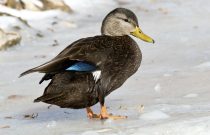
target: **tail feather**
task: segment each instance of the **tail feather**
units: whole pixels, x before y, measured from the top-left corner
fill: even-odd
[[[40,73],[42,69],[42,66],[47,65],[45,64],[50,63],[48,62],[46,63],[45,63],[41,65],[28,70],[20,74],[19,78],[28,74],[39,71]]]
[[[39,83],[40,84],[44,81],[46,81],[52,79],[52,76],[53,78],[54,74],[45,74],[42,78]]]
[[[35,102],[40,102],[41,100],[42,99],[38,98],[33,101]]]
[[[18,77],[21,77],[30,73],[37,72],[37,71],[43,73],[51,73],[56,72],[60,70],[62,70],[68,67],[73,63],[71,62],[75,62],[75,60],[69,61],[68,57],[66,57],[64,58],[58,59],[47,62],[37,67],[30,69],[26,71],[19,75],[21,76]]]
[[[37,70],[36,71],[33,67],[33,69],[30,69],[20,74],[19,78],[26,75],[30,73],[36,72]]]
[[[49,65],[50,67],[51,62],[52,62],[53,65],[53,62],[51,61],[50,61],[48,62],[47,62],[41,65],[28,70],[20,74],[19,78],[28,74],[31,73],[39,71],[40,72],[44,72],[45,71],[46,72]],[[51,68],[52,68],[52,67],[51,66]]]

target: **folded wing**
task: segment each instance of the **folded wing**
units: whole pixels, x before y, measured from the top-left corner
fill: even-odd
[[[21,77],[25,75],[30,73],[37,72],[51,74],[55,74],[66,70],[71,71],[93,71],[99,68],[99,64],[104,62],[102,61],[106,60],[107,55],[108,57],[109,52],[101,51],[101,48],[98,48],[104,45],[102,44],[98,38],[103,38],[99,36],[97,37],[92,37],[84,39],[79,40],[73,43],[66,48],[53,59],[52,60],[34,68],[28,70],[22,73],[20,76]]]

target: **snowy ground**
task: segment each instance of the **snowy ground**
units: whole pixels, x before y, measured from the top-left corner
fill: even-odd
[[[22,43],[15,47],[0,52],[0,135],[90,135],[210,135],[210,129],[210,39],[210,2],[205,0],[188,0],[184,1],[180,0],[117,0],[79,0],[75,1],[68,1],[75,12],[73,14],[69,14],[58,11],[49,11],[42,13],[36,13],[27,11],[15,12],[15,13],[28,20],[30,25],[34,28],[29,28],[14,18],[8,17],[0,17],[0,27],[9,30],[13,30],[18,26],[22,27],[20,31],[23,37]],[[54,106],[48,109],[48,105],[43,103],[33,103],[33,99],[41,95],[48,82],[46,82],[42,85],[37,85],[42,75],[37,73],[26,76],[22,78],[18,78],[19,74],[27,69],[38,65],[52,58],[70,43],[82,37],[93,36],[99,34],[102,19],[109,11],[120,6],[127,7],[135,12],[139,19],[140,25],[145,33],[149,35],[155,39],[156,43],[155,45],[145,43],[136,39],[140,46],[143,53],[143,61],[140,70],[133,76],[119,89],[111,94],[106,100],[109,111],[115,114],[127,115],[129,119],[116,121],[108,120],[90,120],[86,118],[85,110],[62,109],[58,107]],[[94,110],[99,113],[99,105],[95,105]],[[144,105],[144,111],[140,110],[141,105]],[[34,114],[35,118],[28,116]],[[1,6],[0,10],[5,10]],[[54,41],[57,40],[58,44]]]

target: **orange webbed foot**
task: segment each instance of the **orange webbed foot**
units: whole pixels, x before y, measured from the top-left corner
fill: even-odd
[[[100,118],[100,115],[95,114],[90,107],[87,107],[86,109],[87,113],[87,117],[90,119],[95,118]]]
[[[121,119],[125,119],[128,117],[126,116],[121,116],[119,115],[115,116],[111,114],[108,114],[106,107],[107,106],[102,106],[101,109],[100,118],[103,119],[109,119],[116,120]]]

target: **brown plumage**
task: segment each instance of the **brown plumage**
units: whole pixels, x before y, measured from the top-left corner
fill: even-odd
[[[46,63],[22,73],[21,76],[34,72],[46,73],[39,83],[41,83],[46,80],[52,80],[45,89],[44,94],[40,97],[34,100],[36,102],[40,101],[51,104],[57,105],[61,107],[78,109],[81,108],[87,108],[88,116],[92,118],[93,116],[103,118],[120,118],[108,115],[104,104],[105,100],[105,97],[118,88],[132,75],[136,72],[140,65],[142,58],[141,52],[137,44],[127,33],[129,33],[141,39],[138,34],[142,34],[139,28],[136,32],[138,25],[137,18],[133,12],[127,9],[121,8],[117,8],[108,14],[103,21],[102,30],[102,35],[93,37],[83,38],[73,43],[66,48],[53,59]],[[89,108],[98,102],[100,102],[102,108],[100,115],[95,115]],[[149,42],[154,42],[153,40],[144,38]],[[113,29],[110,33],[111,28],[113,25]],[[115,26],[117,22],[119,26]]]
[[[61,72],[54,75],[50,84],[45,90],[44,95],[34,101],[42,101],[50,104],[54,104],[58,105],[62,107],[77,108],[83,108],[91,106],[95,104],[99,101],[99,91],[103,91],[104,95],[102,96],[106,96],[114,90],[121,86],[133,73],[135,73],[140,65],[141,59],[141,53],[135,41],[128,36],[113,37],[109,36],[99,36],[91,38],[87,38],[78,44],[91,50],[87,52],[80,51],[80,53],[75,53],[78,55],[73,55],[73,58],[71,56],[71,50],[74,50],[74,48],[67,48],[69,52],[62,56],[64,58],[69,57],[69,59],[76,59],[87,61],[93,63],[97,63],[101,62],[101,64],[96,64],[97,68],[101,70],[101,76],[100,80],[95,83],[95,81],[92,74],[88,72],[71,72],[63,70],[64,71],[56,71],[57,69],[53,72]],[[48,66],[51,73],[52,71],[50,64],[44,67],[46,73]],[[106,41],[110,41],[108,46]],[[42,73],[42,68],[38,70]],[[63,52],[68,52],[64,50]],[[94,53],[91,51],[94,50]],[[62,55],[62,53],[58,55]]]

